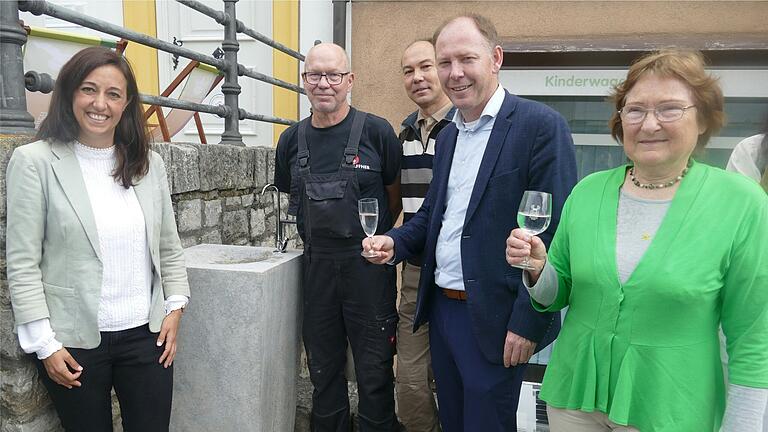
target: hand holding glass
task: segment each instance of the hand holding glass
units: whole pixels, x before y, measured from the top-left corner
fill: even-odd
[[[532,237],[546,231],[550,223],[551,217],[552,198],[550,193],[535,191],[525,191],[519,207],[517,218],[518,225],[524,232]],[[530,265],[529,261],[529,257],[526,256],[522,264],[512,265],[515,267],[527,270],[540,270]]]
[[[373,237],[376,231],[378,224],[378,200],[375,198],[364,198],[359,200],[358,201],[358,206],[360,221],[366,236],[369,238]],[[360,254],[364,257],[368,258],[377,257],[377,253],[371,250],[365,250]]]

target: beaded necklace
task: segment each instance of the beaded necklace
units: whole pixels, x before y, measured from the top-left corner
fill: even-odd
[[[630,179],[634,185],[640,188],[652,190],[657,189],[668,188],[681,181],[685,176],[688,172],[692,164],[690,160],[687,165],[680,174],[673,179],[665,183],[660,183],[656,184],[652,183],[642,183],[635,178],[634,171],[634,166],[630,167],[629,173]]]

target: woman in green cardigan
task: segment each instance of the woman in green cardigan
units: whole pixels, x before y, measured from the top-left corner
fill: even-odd
[[[569,308],[543,382],[540,397],[547,402],[552,432],[640,431],[645,432],[699,432],[722,431],[761,431],[768,383],[768,197],[753,180],[693,161],[692,156],[723,125],[723,95],[715,79],[706,74],[701,54],[694,52],[667,50],[646,55],[631,66],[626,80],[615,88],[613,99],[617,109],[610,122],[613,137],[622,143],[631,164],[588,176],[578,184],[566,202],[560,225],[548,252],[541,241],[516,228],[507,240],[507,261],[514,265],[528,258],[537,270],[522,275],[537,309],[551,311]],[[719,353],[718,328],[721,323],[728,342],[730,384],[725,388]]]

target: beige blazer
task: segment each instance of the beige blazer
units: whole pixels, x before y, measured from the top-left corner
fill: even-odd
[[[95,348],[101,341],[97,322],[103,267],[100,255],[99,239],[90,201],[72,143],[38,141],[19,147],[14,151],[7,168],[7,228],[6,241],[8,282],[16,325],[48,317],[57,339],[66,347]],[[164,164],[158,153],[151,152],[149,173],[133,187],[144,215],[153,271],[149,324],[151,331],[158,332],[165,314],[163,301],[172,294],[190,296],[182,249],[175,222]]]

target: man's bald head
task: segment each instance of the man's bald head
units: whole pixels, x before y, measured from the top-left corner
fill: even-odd
[[[324,63],[331,62],[339,62],[338,65],[344,71],[349,71],[349,61],[346,51],[340,46],[333,43],[326,42],[313,46],[306,55],[305,64],[305,71],[309,71],[313,63],[320,61]]]
[[[342,47],[332,43],[321,43],[310,49],[306,56],[304,67],[304,85],[308,98],[313,109],[313,123],[321,121],[320,116],[327,115],[335,118],[329,123],[334,124],[336,117],[345,116],[349,109],[347,97],[353,86],[354,76],[349,69],[349,63],[346,53]]]

